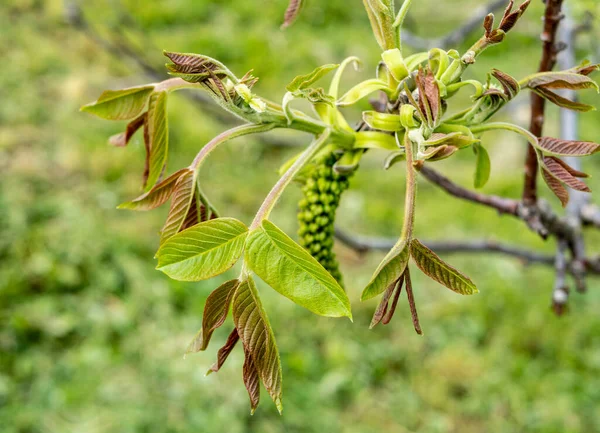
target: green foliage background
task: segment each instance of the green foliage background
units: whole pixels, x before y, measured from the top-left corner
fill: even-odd
[[[0,6],[0,53],[4,60],[0,75],[0,429],[3,433],[56,432],[374,432],[600,432],[600,293],[597,280],[591,280],[588,295],[572,295],[571,314],[558,320],[549,310],[553,271],[491,256],[454,256],[451,261],[476,280],[482,293],[465,299],[419,276],[414,283],[425,337],[414,334],[404,296],[392,325],[367,330],[375,302],[359,303],[359,297],[381,255],[360,256],[342,247],[336,247],[354,309],[355,322],[320,318],[294,305],[264,285],[259,285],[279,343],[284,371],[284,417],[266,401],[252,418],[241,379],[242,353],[237,349],[220,373],[203,377],[228,329],[217,331],[209,351],[183,359],[182,352],[199,327],[204,300],[219,281],[188,284],[174,282],[155,270],[153,258],[165,209],[143,215],[115,209],[116,205],[139,194],[144,146],[139,137],[126,149],[109,148],[105,140],[124,126],[79,113],[79,106],[96,98],[103,89],[140,84],[148,80],[132,63],[118,61],[65,22],[62,0],[4,0]],[[256,91],[278,100],[287,81],[318,66],[358,54],[370,69],[377,60],[377,49],[359,0],[310,1],[297,24],[283,33],[278,29],[287,1],[207,0],[97,0],[83,3],[87,17],[106,33],[120,28],[145,51],[152,63],[162,64],[161,49],[202,53],[220,59],[240,75],[252,67],[261,79]],[[203,173],[205,189],[223,212],[248,222],[276,177],[276,170],[294,151],[269,148],[256,139],[236,141],[213,154]],[[426,183],[421,184],[416,228],[422,239],[508,238],[514,242],[551,252],[553,243],[544,244],[520,224],[491,211],[455,201]],[[339,224],[358,233],[396,236],[400,228],[403,170],[381,171],[382,155],[371,152],[342,202]],[[507,42],[486,52],[476,70],[481,77],[493,66],[519,78],[537,69],[540,2],[536,2]],[[169,106],[172,138],[171,171],[188,164],[200,146],[224,128],[179,94]],[[519,193],[525,144],[512,135],[495,134],[485,143],[493,158],[492,179],[484,191],[515,196]],[[416,3],[408,25],[417,34],[438,36],[453,28],[478,1],[424,1]],[[472,184],[474,154],[468,151],[438,166],[462,184]],[[278,208],[274,219],[290,233],[295,233],[295,204],[301,193],[294,187]],[[600,117],[594,113],[582,116],[581,139],[600,140]],[[557,111],[552,109],[547,133],[557,134]],[[514,116],[527,123],[526,97]],[[123,12],[134,19],[134,32],[124,29]],[[582,38],[581,58],[588,53],[590,36]],[[599,104],[597,96],[586,92],[583,102]],[[597,159],[586,167],[591,174],[600,169]],[[600,176],[593,177],[591,187],[600,192]],[[600,238],[590,233],[591,248]],[[366,71],[348,78],[358,81]]]

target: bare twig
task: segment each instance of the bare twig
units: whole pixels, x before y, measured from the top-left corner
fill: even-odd
[[[543,44],[543,51],[538,72],[546,72],[552,70],[556,64],[558,51],[558,46],[556,42],[556,37],[559,24],[562,18],[561,11],[563,0],[546,0],[544,20],[544,27],[541,37]],[[523,196],[523,203],[528,206],[534,206],[537,201],[537,182],[538,162],[535,150],[531,145],[528,145],[528,151],[525,166],[525,174]],[[530,132],[539,138],[542,135],[545,111],[545,99],[532,92],[531,95],[531,109]]]
[[[471,18],[465,22],[462,26],[442,37],[436,38],[423,38],[415,35],[407,31],[403,31],[402,38],[403,43],[417,50],[428,50],[434,48],[448,48],[459,44],[467,38],[472,32],[481,27],[481,24],[486,16],[490,13],[505,6],[507,2],[506,0],[494,0],[482,5],[475,10]]]
[[[483,194],[469,190],[458,185],[440,173],[426,165],[421,168],[420,173],[431,182],[437,185],[444,190],[455,197],[496,209],[499,213],[503,214],[518,215],[518,201],[497,196]]]

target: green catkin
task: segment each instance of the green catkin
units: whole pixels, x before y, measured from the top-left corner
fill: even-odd
[[[302,188],[303,197],[299,204],[298,216],[299,226],[299,243],[309,251],[338,282],[342,285],[342,277],[336,257],[333,251],[335,214],[338,207],[342,193],[349,187],[349,178],[352,174],[339,174],[333,168],[339,157],[332,152],[319,157],[315,162],[313,167],[309,172]]]

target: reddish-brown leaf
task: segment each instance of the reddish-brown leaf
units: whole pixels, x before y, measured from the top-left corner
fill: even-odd
[[[171,206],[164,226],[161,231],[161,245],[168,239],[178,233],[186,219],[195,196],[195,176],[194,171],[188,169],[177,181],[172,197]]]
[[[405,279],[406,281],[406,288],[407,296],[412,318],[414,328],[418,335],[422,335],[422,329],[421,329],[417,311],[413,293],[412,286],[409,269],[407,268]]]
[[[185,168],[176,172],[155,186],[149,191],[133,200],[119,205],[118,209],[126,209],[140,211],[145,211],[155,209],[168,201],[170,197],[171,197],[178,179],[190,169]]]
[[[574,170],[563,161],[557,158],[549,156],[545,156],[543,161],[550,174],[573,189],[578,191],[587,192],[591,192],[590,188],[583,182],[576,177],[571,172],[572,170],[578,173],[581,173]]]
[[[243,367],[243,380],[249,396],[251,407],[251,414],[255,414],[254,413],[259,404],[260,398],[260,380],[258,371],[255,365],[251,354],[244,348],[245,360]]]
[[[235,292],[240,283],[236,278],[223,284],[213,291],[208,297],[205,304],[202,323],[202,328],[189,345],[186,353],[195,353],[206,349],[215,330],[223,325],[228,314],[232,299]]]
[[[547,72],[534,75],[527,83],[527,87],[534,88],[542,87],[548,89],[563,89],[580,90],[594,88],[598,87],[594,80],[583,74],[564,71],[558,72]]]
[[[593,106],[570,100],[556,93],[551,91],[544,87],[538,87],[532,90],[542,97],[560,107],[577,111],[582,112],[586,112],[594,110]]]
[[[290,0],[289,4],[284,16],[284,21],[281,28],[286,28],[293,24],[293,23],[297,18],[299,14],[304,3],[304,0]]]
[[[145,123],[146,113],[144,113],[135,119],[128,123],[125,132],[111,136],[109,140],[110,144],[116,147],[126,147],[132,137]]]
[[[551,156],[546,156],[545,159],[548,158],[552,159],[554,161],[559,164],[573,176],[579,178],[588,178],[589,176],[587,173],[577,170],[567,164],[566,162],[559,158]]]
[[[505,73],[496,69],[492,69],[492,74],[500,83],[504,89],[504,93],[509,101],[516,97],[520,90],[520,86],[517,80]]]
[[[494,24],[494,15],[491,13],[485,17],[484,21],[483,26],[485,30],[485,36],[487,37],[491,36]]]
[[[539,140],[539,146],[545,151],[552,154],[562,156],[585,156],[593,154],[600,150],[600,145],[596,143],[573,140],[565,140],[549,137],[541,137]]]
[[[542,176],[544,180],[548,186],[559,199],[563,207],[567,206],[569,199],[569,194],[567,190],[558,179],[557,179],[544,167],[542,167]]]
[[[430,126],[436,125],[437,121],[441,114],[441,100],[440,91],[433,72],[428,69],[426,73],[423,69],[419,69],[416,81],[419,91],[419,100],[418,102],[420,111],[426,118]]]
[[[217,360],[206,373],[207,375],[213,372],[218,372],[225,362],[229,356],[235,346],[239,340],[239,335],[235,327],[230,334],[224,346],[218,351],[217,356]]]
[[[511,12],[514,5],[514,0],[510,0],[509,4],[506,9],[503,18],[499,27],[499,29],[506,33],[510,31],[515,25],[523,14],[529,5],[531,0],[526,0],[515,12]]]
[[[397,306],[404,282],[406,273],[402,275],[402,276],[396,285],[394,292],[392,304],[388,311],[381,322],[385,325],[389,324],[396,310]],[[408,267],[406,271],[408,273]]]

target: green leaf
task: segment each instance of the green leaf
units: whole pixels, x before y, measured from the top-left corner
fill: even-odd
[[[203,314],[202,327],[188,347],[185,353],[194,353],[205,350],[209,343],[213,333],[216,329],[223,325],[227,316],[235,292],[241,283],[237,278],[226,282],[213,291],[206,300]]]
[[[372,27],[373,33],[382,50],[388,50],[396,47],[397,43],[396,33],[393,26],[395,18],[394,4],[392,0],[363,0]]]
[[[363,131],[355,133],[355,140],[354,149],[378,149],[398,151],[399,147],[397,143],[396,138],[392,135],[385,133],[374,131]]]
[[[110,90],[103,92],[97,101],[82,107],[81,111],[87,112],[108,120],[127,120],[132,119],[141,114],[147,103],[150,96],[154,89],[153,85],[136,87],[115,91]]]
[[[187,174],[190,170],[186,168],[176,172],[155,186],[148,192],[131,201],[123,203],[118,206],[118,209],[125,209],[139,211],[145,211],[154,209],[167,202],[172,195],[176,184],[180,177]]]
[[[194,202],[196,184],[195,173],[192,169],[186,169],[184,173],[180,176],[175,185],[172,195],[172,200],[167,219],[161,231],[161,237],[160,242],[161,246],[167,240],[176,234],[181,231],[184,223],[191,207]]]
[[[261,302],[253,279],[248,276],[246,280],[241,283],[234,296],[233,303],[233,314],[235,325],[245,350],[251,357],[259,376],[272,399],[281,414],[282,408],[282,372],[279,354],[271,326]]]
[[[398,163],[406,160],[406,153],[403,151],[397,151],[389,154],[386,158],[384,162],[384,170],[388,170],[393,166]]]
[[[476,155],[476,167],[474,179],[474,184],[475,188],[482,188],[488,181],[490,176],[491,170],[491,163],[489,155],[486,149],[478,143],[473,144],[473,149]]]
[[[222,273],[233,266],[242,254],[246,237],[248,233],[247,227],[241,222],[232,218],[220,218],[198,224],[172,237],[163,244],[157,254],[158,262],[157,269],[163,272],[173,279],[181,281],[199,281],[209,279]]]
[[[149,187],[154,186],[160,177],[166,165],[168,153],[168,124],[166,108],[167,100],[167,91],[162,91],[154,94],[150,97],[148,112],[146,121],[147,131],[148,147],[150,151],[149,156],[149,171],[146,183]]]
[[[343,96],[338,100],[337,105],[340,106],[349,106],[354,104],[365,97],[377,91],[384,91],[389,92],[390,90],[387,83],[381,80],[377,79],[370,79],[360,83],[351,89]]]
[[[246,242],[245,259],[248,266],[261,278],[274,289],[297,304],[319,315],[331,317],[351,317],[350,303],[346,294],[343,289],[333,277],[306,250],[296,243],[271,222],[264,220],[262,225],[250,233]]]
[[[373,129],[390,132],[395,132],[405,130],[402,124],[400,115],[384,113],[380,113],[373,111],[363,111],[363,119],[367,125]]]
[[[409,247],[406,240],[400,240],[388,253],[376,270],[367,286],[364,290],[361,297],[361,301],[365,301],[377,296],[387,290],[393,284],[395,284],[404,273],[408,264],[409,256]]]
[[[467,277],[451,266],[446,263],[432,251],[415,239],[410,243],[410,254],[421,271],[432,279],[445,286],[455,292],[464,295],[471,295],[479,292],[474,283]]]
[[[318,67],[310,73],[305,75],[301,75],[294,78],[291,83],[286,86],[286,90],[293,93],[297,92],[297,91],[309,89],[314,83],[326,75],[330,72],[336,69],[341,65],[338,64],[329,64]]]
[[[397,48],[393,48],[382,53],[382,59],[386,66],[389,71],[392,75],[397,81],[401,81],[409,75],[409,72],[404,62],[401,51]]]

